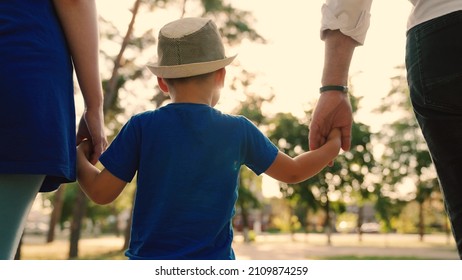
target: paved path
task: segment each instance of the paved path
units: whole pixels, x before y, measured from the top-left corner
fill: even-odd
[[[253,243],[244,243],[241,235],[236,234],[233,246],[238,260],[282,260],[347,259],[358,258],[369,256],[398,259],[415,258],[433,260],[457,260],[458,256],[453,239],[442,234],[425,236],[424,242],[420,242],[418,235],[382,234],[364,234],[362,243],[358,241],[358,234],[336,234],[332,236],[332,244],[328,247],[326,234],[297,234],[292,237],[286,234],[260,234]],[[23,245],[23,259],[66,259],[68,254],[68,237],[62,237],[47,245],[43,236],[26,236]],[[79,251],[83,255],[89,254],[96,255],[118,250],[122,247],[123,241],[122,237],[108,236],[84,238],[80,241]],[[119,256],[114,256],[118,259],[125,259],[122,252]]]
[[[388,257],[400,259],[413,258],[432,260],[455,260],[459,259],[453,239],[444,235],[429,235],[424,237],[424,242],[419,242],[419,235],[381,234],[364,234],[362,242],[358,242],[358,235],[354,234],[334,234],[331,239],[332,243],[329,247],[327,244],[327,236],[324,234],[307,234],[309,235],[298,234],[292,239],[290,235],[264,235],[258,236],[255,242],[244,244],[242,236],[236,236],[233,246],[237,259],[246,260],[252,259],[263,260],[286,259],[300,260],[307,259],[323,259],[328,258],[337,259],[341,259],[355,256],[359,257],[371,256],[387,258]]]

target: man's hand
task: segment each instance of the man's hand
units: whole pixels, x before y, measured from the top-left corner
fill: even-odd
[[[351,129],[353,121],[351,105],[347,94],[336,91],[329,91],[322,93],[320,97],[313,113],[310,125],[309,140],[310,150],[316,149],[323,145],[332,129],[336,128],[340,129],[341,135],[341,148],[345,151],[350,150],[351,140]]]

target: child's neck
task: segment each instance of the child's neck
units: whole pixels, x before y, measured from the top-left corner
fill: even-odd
[[[214,90],[209,88],[191,87],[183,88],[179,88],[171,89],[170,94],[173,103],[183,103],[204,104],[213,107],[214,105]]]

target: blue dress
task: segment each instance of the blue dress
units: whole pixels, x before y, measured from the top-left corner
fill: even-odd
[[[52,191],[58,188],[61,183],[75,181],[75,139],[76,127],[73,88],[73,69],[71,59],[63,33],[51,0],[1,0],[0,5],[0,174],[43,174],[47,175],[41,191]]]

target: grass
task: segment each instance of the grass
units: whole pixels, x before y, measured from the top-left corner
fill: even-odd
[[[425,260],[425,258],[420,258],[416,256],[368,256],[348,255],[340,255],[336,256],[331,256],[317,259],[320,260]]]
[[[78,253],[79,257],[76,259],[87,260],[122,260],[127,259],[124,255],[122,248],[123,246],[123,241],[121,238],[113,236],[103,236],[98,238],[85,238],[79,241]],[[24,239],[21,251],[21,259],[26,260],[64,260],[69,259],[69,241],[64,238],[60,238],[50,243],[44,242],[44,237],[38,236],[29,236]]]
[[[117,251],[111,251],[100,254],[83,256],[83,257],[77,259],[84,260],[125,260],[127,259],[124,255],[123,251],[119,250]]]

